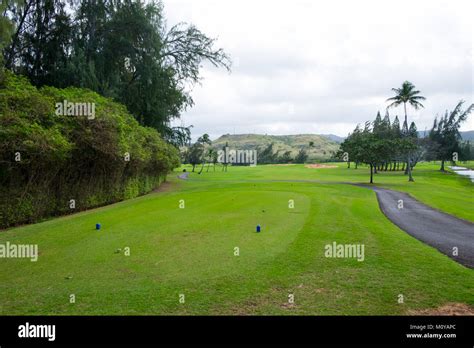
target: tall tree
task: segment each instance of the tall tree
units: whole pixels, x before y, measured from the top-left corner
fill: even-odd
[[[375,171],[377,165],[387,158],[389,158],[394,145],[392,139],[382,138],[370,129],[370,124],[366,123],[364,130],[360,133],[357,139],[357,148],[358,146],[357,158],[360,162],[368,164],[370,168],[370,183],[373,184],[373,175]]]
[[[381,124],[382,132],[384,135],[389,137],[391,134],[391,125],[390,116],[388,110],[386,110],[386,113],[382,121],[382,126]]]
[[[218,160],[218,154],[217,150],[213,148],[209,148],[207,152],[207,162],[208,160],[207,172],[209,172],[209,168],[211,163],[213,164],[214,170],[215,172],[215,167]]]
[[[382,120],[380,112],[378,111],[375,119],[373,122],[373,129],[374,133],[378,133],[377,134],[382,132]]]
[[[2,33],[8,35],[12,34],[12,38],[8,45],[4,47],[5,64],[7,68],[11,69],[14,61],[18,54],[21,48],[21,39],[25,32],[27,27],[32,26],[28,22],[28,18],[30,15],[32,10],[37,2],[36,0],[27,0],[23,1],[17,0],[6,0],[1,2],[0,7],[2,14],[1,22],[6,23],[11,20],[14,24],[14,28],[7,24],[7,29],[3,24],[1,29],[6,29]],[[11,34],[9,30],[13,30]]]
[[[4,61],[2,53],[4,49],[10,42],[14,27],[12,21],[7,17],[5,15],[7,12],[9,1],[0,1],[0,12],[2,15],[0,18],[0,86],[2,86],[4,82],[5,77],[4,76]]]
[[[197,143],[200,144],[201,144],[202,151],[201,158],[202,165],[200,170],[199,173],[200,175],[202,172],[205,164],[206,158],[206,157],[204,154],[205,149],[206,145],[211,145],[212,143],[208,134],[203,134],[202,136],[198,138]],[[194,172],[194,167],[193,170]]]
[[[392,135],[394,138],[398,138],[401,136],[401,132],[399,119],[398,116],[396,116],[392,124],[392,128],[391,126],[392,131]]]
[[[402,132],[405,136],[409,136],[408,122],[407,115],[407,109],[406,105],[408,104],[412,106],[415,110],[425,107],[419,102],[427,99],[425,97],[420,95],[420,91],[416,89],[414,85],[410,81],[405,81],[400,88],[392,88],[392,91],[395,92],[395,96],[387,99],[388,102],[392,103],[388,105],[387,109],[389,108],[396,107],[403,104],[404,108],[405,118]],[[411,170],[412,168],[411,154],[407,152],[407,173],[409,177],[409,181],[414,181]]]
[[[216,67],[223,67],[230,71],[231,61],[223,50],[215,47],[216,40],[207,36],[194,26],[183,23],[167,28],[161,1],[101,0],[70,1],[64,0],[29,0],[21,1],[9,0],[4,14],[15,23],[16,30],[10,43],[5,51],[7,66],[19,73],[26,74],[36,86],[49,85],[57,87],[75,86],[88,88],[123,103],[141,124],[158,129],[166,139],[177,145],[190,137],[185,127],[172,127],[171,123],[187,108],[194,104],[189,91],[200,81],[200,70],[205,61]]]
[[[461,152],[461,146],[460,142],[461,138],[459,131],[460,126],[474,109],[474,104],[471,104],[467,109],[462,110],[463,103],[465,102],[461,100],[451,112],[446,111],[444,116],[439,119],[435,118],[434,124],[429,134],[429,138],[432,144],[432,148],[436,158],[441,159],[441,171],[445,171],[444,164],[445,166],[445,161],[451,161],[454,163],[456,158],[455,154]]]
[[[18,9],[22,13],[17,17],[12,17],[20,20],[9,49],[7,49],[7,67],[12,68],[28,76],[31,81],[37,86],[48,85],[59,85],[61,80],[59,72],[63,70],[67,63],[68,46],[70,42],[72,26],[71,20],[65,9],[66,5],[64,1],[56,0],[37,0],[31,3],[27,1],[23,6]]]
[[[340,147],[336,155],[337,157],[342,159],[347,162],[347,168],[350,169],[350,163],[352,160],[355,164],[355,169],[357,169],[357,166],[360,161],[360,150],[359,143],[360,145],[359,139],[361,135],[362,131],[358,124],[353,132],[348,135],[340,145]]]
[[[397,107],[403,103],[405,116],[405,121],[408,125],[407,114],[407,110],[406,105],[407,103],[412,106],[416,110],[425,106],[419,102],[427,99],[420,95],[420,91],[415,89],[415,87],[410,81],[405,81],[400,88],[392,88],[392,91],[395,92],[395,96],[387,99],[388,102],[391,102],[387,108]]]

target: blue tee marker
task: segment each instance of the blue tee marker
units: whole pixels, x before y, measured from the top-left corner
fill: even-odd
[[[96,230],[100,230],[101,229],[101,225],[102,224],[98,223],[96,225]]]
[[[256,227],[256,232],[259,233],[261,231],[261,227],[262,226],[258,225]]]

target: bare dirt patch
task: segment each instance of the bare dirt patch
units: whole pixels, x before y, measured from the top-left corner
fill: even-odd
[[[424,309],[418,310],[409,310],[408,313],[410,315],[421,315],[444,316],[463,316],[467,315],[470,316],[474,316],[474,308],[463,303],[448,303],[437,308]]]
[[[255,314],[256,309],[259,307],[259,303],[255,301],[246,301],[242,304],[237,307],[232,308],[231,310],[231,314],[234,315],[241,316],[246,315],[250,315]],[[217,315],[221,314],[222,313],[218,313]]]
[[[161,183],[159,187],[152,191],[155,193],[158,192],[168,192],[173,190],[177,185],[174,183],[168,181],[164,181],[166,182]]]
[[[281,303],[281,308],[286,309],[295,309],[296,307],[297,306],[293,303],[283,303],[282,305]]]
[[[307,168],[311,168],[315,169],[320,168],[337,168],[337,166],[333,165],[317,164],[309,164],[304,166]]]

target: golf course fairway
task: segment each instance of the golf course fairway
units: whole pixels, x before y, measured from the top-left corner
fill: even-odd
[[[343,162],[327,168],[308,168],[303,165],[242,167],[229,167],[227,172],[205,168],[201,174],[191,172],[187,180],[177,179],[183,168],[169,174],[167,182],[157,192],[119,203],[0,232],[0,243],[38,244],[39,260],[9,258],[0,261],[0,314],[5,315],[405,315],[453,304],[474,308],[474,272],[407,234],[388,220],[381,212],[374,191],[348,183],[367,183],[368,168],[348,169]],[[450,173],[440,173],[436,164],[419,164],[414,171],[415,183],[408,183],[403,173],[378,173],[374,182],[382,187],[406,192],[427,205],[469,221],[474,221],[474,186],[469,180]],[[364,245],[364,259],[326,257],[324,247],[333,243]],[[97,223],[101,224],[101,230],[94,229]],[[255,232],[258,224],[262,232]]]

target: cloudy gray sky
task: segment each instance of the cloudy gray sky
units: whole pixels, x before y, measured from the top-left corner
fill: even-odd
[[[192,94],[196,105],[183,114],[183,123],[194,125],[193,138],[203,133],[209,133],[213,139],[223,134],[258,133],[271,134],[328,133],[345,136],[358,124],[373,119],[378,110],[384,112],[387,104],[384,100],[392,95],[391,88],[399,86],[405,80],[412,81],[427,99],[421,111],[409,110],[409,120],[415,120],[419,130],[429,128],[435,115],[453,107],[461,98],[472,104],[474,78],[473,63],[473,1],[395,1],[235,0],[164,0],[165,12],[169,26],[182,21],[194,24],[209,36],[218,38],[217,45],[229,53],[233,60],[232,74],[205,64],[202,71],[203,80],[201,85],[195,87]],[[474,116],[471,116],[461,130],[474,130]],[[391,110],[391,115],[403,115],[401,108]]]

